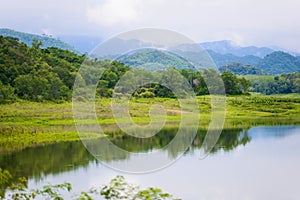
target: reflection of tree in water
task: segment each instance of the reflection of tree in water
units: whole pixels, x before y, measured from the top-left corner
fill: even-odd
[[[212,154],[216,153],[221,150],[225,151],[229,151],[233,150],[239,146],[241,145],[245,145],[251,141],[251,137],[248,134],[248,130],[246,129],[226,129],[228,130],[223,130],[219,138],[217,143],[212,149],[210,153]],[[194,140],[190,150],[194,150],[197,149],[202,148],[202,143],[206,134],[206,131],[201,130],[197,135]]]
[[[161,149],[165,147],[170,143],[168,151],[170,157],[176,157],[186,149],[188,148],[188,151],[193,151],[197,149],[204,148],[202,144],[206,135],[207,135],[207,130],[199,130],[195,138],[190,138],[190,134],[183,135],[182,137],[177,140],[172,140],[175,136],[179,128],[169,128],[163,130],[158,133],[153,137],[144,139],[142,138],[138,138],[127,135],[123,135],[113,139],[112,142],[119,147],[130,152],[148,152],[155,149]],[[247,129],[226,129],[228,130],[223,130],[217,143],[212,150],[211,153],[216,153],[220,150],[229,151],[234,149],[240,145],[246,145],[251,139],[249,135]],[[191,142],[193,144],[190,146]]]
[[[66,142],[55,144],[32,148],[28,148],[18,152],[14,152],[7,154],[0,155],[0,168],[9,170],[16,178],[22,176],[29,178],[41,179],[48,174],[55,174],[76,169],[80,167],[86,166],[91,162],[98,162],[88,151],[81,142]],[[119,133],[118,136],[112,139],[112,144],[103,145],[99,145],[99,141],[95,140],[88,141],[88,146],[97,152],[102,152],[101,160],[108,162],[110,161],[125,160],[130,158],[130,154],[125,151],[122,153],[113,148],[114,144],[121,148],[130,152],[149,152],[156,149],[164,149],[170,143],[168,150],[169,157],[175,158],[186,149],[189,149],[184,153],[191,153],[196,150],[202,148],[202,143],[206,134],[206,130],[199,130],[196,137],[192,139],[187,133],[177,140],[172,141],[177,132],[178,128],[169,128],[163,130],[151,138],[143,139],[130,136]],[[234,149],[238,146],[247,144],[251,139],[248,134],[248,130],[238,129],[234,129],[230,130],[223,130],[221,135],[216,145],[212,150],[211,153],[216,153],[221,150],[230,151]],[[97,140],[106,140],[104,137]]]
[[[18,152],[14,152],[6,154],[0,154],[0,168],[5,169],[11,172],[11,174],[17,177],[23,176],[27,178],[33,177],[37,179],[42,179],[44,175],[61,173],[62,172],[76,169],[80,167],[86,166],[92,161],[97,161],[85,148],[81,142],[65,142],[61,143],[43,146],[31,148],[27,148],[23,150]]]

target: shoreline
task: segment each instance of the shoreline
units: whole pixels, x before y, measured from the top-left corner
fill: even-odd
[[[60,104],[56,104],[52,102],[46,102],[40,103],[23,101],[10,104],[1,104],[0,107],[2,111],[0,121],[0,152],[7,152],[23,149],[27,147],[70,141],[76,141],[80,140],[75,127],[72,110],[72,102],[65,102]],[[250,96],[232,96],[226,97],[226,117],[223,129],[248,128],[255,126],[268,125],[300,125],[300,95],[283,96],[279,95],[273,95],[269,96],[261,95],[252,95]],[[159,98],[147,99],[133,99],[130,105],[130,113],[134,122],[141,124],[146,124],[150,122],[149,114],[149,110],[152,104],[162,104],[166,110],[173,111],[167,113],[167,123],[165,128],[177,128],[181,119],[181,114],[180,107],[176,99]],[[110,111],[110,99],[106,98],[96,100],[96,110],[98,117],[98,121],[106,134],[115,133],[121,134],[116,125],[114,120]],[[206,130],[210,121],[211,110],[209,102],[210,96],[199,96],[198,99],[200,110],[200,116],[199,129]],[[86,139],[94,139],[104,136],[94,133],[86,133]]]

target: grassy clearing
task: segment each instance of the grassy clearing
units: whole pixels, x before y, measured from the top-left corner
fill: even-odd
[[[17,102],[13,104],[0,105],[1,112],[0,115],[0,151],[9,151],[23,148],[28,146],[32,146],[64,141],[72,141],[79,140],[74,124],[72,109],[72,103],[68,102],[59,104],[48,102],[44,103],[24,102]],[[230,96],[226,98],[226,121],[224,125],[225,129],[240,128],[248,128],[255,125],[294,124],[300,124],[300,94],[263,96],[256,94],[249,96]],[[172,127],[178,126],[181,120],[181,112],[179,102],[175,99],[156,98],[152,99],[137,99],[133,98],[130,103],[130,114],[134,122],[141,124],[146,124],[150,122],[149,113],[151,106],[157,104],[163,106],[167,113],[167,126]],[[115,121],[111,111],[111,99],[98,99],[96,103],[96,110],[99,122],[106,132],[114,132],[116,129]],[[200,111],[200,128],[206,129],[211,119],[211,105],[209,96],[200,96],[198,100]],[[86,139],[99,137],[99,134],[90,133],[86,133]],[[86,121],[87,125],[90,122]]]

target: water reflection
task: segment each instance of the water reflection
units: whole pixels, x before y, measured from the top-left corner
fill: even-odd
[[[67,142],[42,146],[37,147],[27,148],[21,151],[15,152],[10,153],[0,154],[0,168],[9,170],[15,177],[23,176],[27,178],[34,178],[37,180],[41,179],[48,174],[55,174],[60,173],[66,171],[73,170],[80,167],[84,167],[88,165],[91,161],[95,161],[95,159],[84,147],[80,141],[78,142]]]
[[[25,149],[21,151],[0,154],[0,168],[8,170],[17,177],[22,176],[29,178],[33,178],[36,180],[40,180],[49,174],[58,174],[66,171],[70,171],[87,166],[93,162],[97,164],[97,160],[88,152],[81,142],[64,142],[66,143],[61,143]],[[260,136],[267,137],[282,137],[286,136],[285,131],[281,130],[280,127],[256,127],[258,128],[246,129],[233,129],[223,130],[216,146],[212,149],[211,154],[215,154],[221,151],[224,152],[232,151],[239,146],[247,145],[252,139]],[[131,152],[140,152],[145,153],[161,149],[167,145],[172,139],[177,131],[177,128],[170,128],[162,131],[154,137],[145,139],[141,139],[118,133],[110,134],[110,140],[121,148]],[[184,146],[192,140],[192,144],[184,154],[192,154],[197,150],[204,148],[202,145],[206,132],[205,130],[200,130],[195,138],[182,138],[175,146]],[[120,154],[120,152],[114,152],[110,146],[102,146],[96,145],[93,147],[98,149],[96,150],[107,152],[105,158],[101,158],[107,161],[117,161],[121,162],[131,158],[126,154]],[[169,148],[167,154],[171,157],[176,157],[182,148]],[[290,129],[296,129],[296,126],[291,126]],[[92,146],[95,141],[90,141]],[[290,131],[290,133],[296,133],[296,131]],[[285,129],[290,128],[285,126]]]

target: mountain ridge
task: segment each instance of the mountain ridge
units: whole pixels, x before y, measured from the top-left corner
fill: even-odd
[[[186,49],[180,54],[187,58],[191,57],[199,63],[193,63],[200,67],[207,68],[211,67],[206,62],[201,59],[201,57],[196,59],[195,56],[199,56],[197,52],[189,52],[189,49],[192,49],[198,45],[205,49],[215,63],[218,68],[234,63],[239,63],[252,66],[269,74],[279,74],[296,72],[300,72],[300,56],[294,54],[292,55],[288,52],[276,51],[266,47],[257,47],[253,46],[243,47],[236,45],[231,41],[225,40],[221,41],[209,42],[194,44],[185,44]],[[10,29],[0,28],[0,35],[3,35],[17,38],[22,42],[30,46],[34,38],[43,42],[42,48],[51,47],[57,47],[63,49],[65,49],[80,55],[83,54],[70,45],[58,39],[47,36],[44,36],[16,31]],[[134,66],[137,65],[145,64],[145,57],[147,53],[140,53],[133,55],[126,61],[124,55],[117,55],[124,49],[128,49],[129,46],[132,49],[136,49],[141,46],[141,41],[137,40],[130,41],[117,39],[113,43],[113,44],[99,51],[104,51],[104,53],[115,53],[117,57],[122,58],[125,64],[129,64]],[[151,62],[157,59],[162,64],[176,66],[179,68],[189,68],[187,63],[183,62],[181,58],[170,59],[170,55],[155,52],[148,54],[150,57]],[[252,74],[254,69],[245,69],[240,66],[238,68],[243,69],[242,71],[250,70]],[[99,49],[96,49],[95,53],[98,54]],[[245,54],[253,53],[253,55],[247,55]],[[260,57],[265,54],[265,56]],[[268,52],[272,53],[267,54]],[[75,36],[74,40],[76,40]]]
[[[65,42],[51,36],[34,34],[16,31],[11,29],[5,28],[0,28],[0,35],[5,36],[13,37],[19,39],[20,41],[25,43],[26,45],[31,46],[32,44],[33,39],[35,39],[41,42],[42,42],[42,48],[52,47],[56,47],[61,49],[68,50],[77,54],[82,54],[81,51],[78,50],[72,46]]]
[[[283,74],[287,73],[300,72],[300,59],[288,53],[281,51],[276,51],[264,57],[260,62],[256,64],[256,67],[267,72],[269,74]]]
[[[237,56],[242,57],[250,55],[256,56],[262,58],[267,55],[271,53],[276,50],[266,47],[265,47],[247,46],[243,47],[241,46],[235,45],[233,41],[227,40],[223,40],[219,41],[207,42],[199,43],[200,46],[207,50],[211,50],[217,53],[222,54],[231,54]]]

